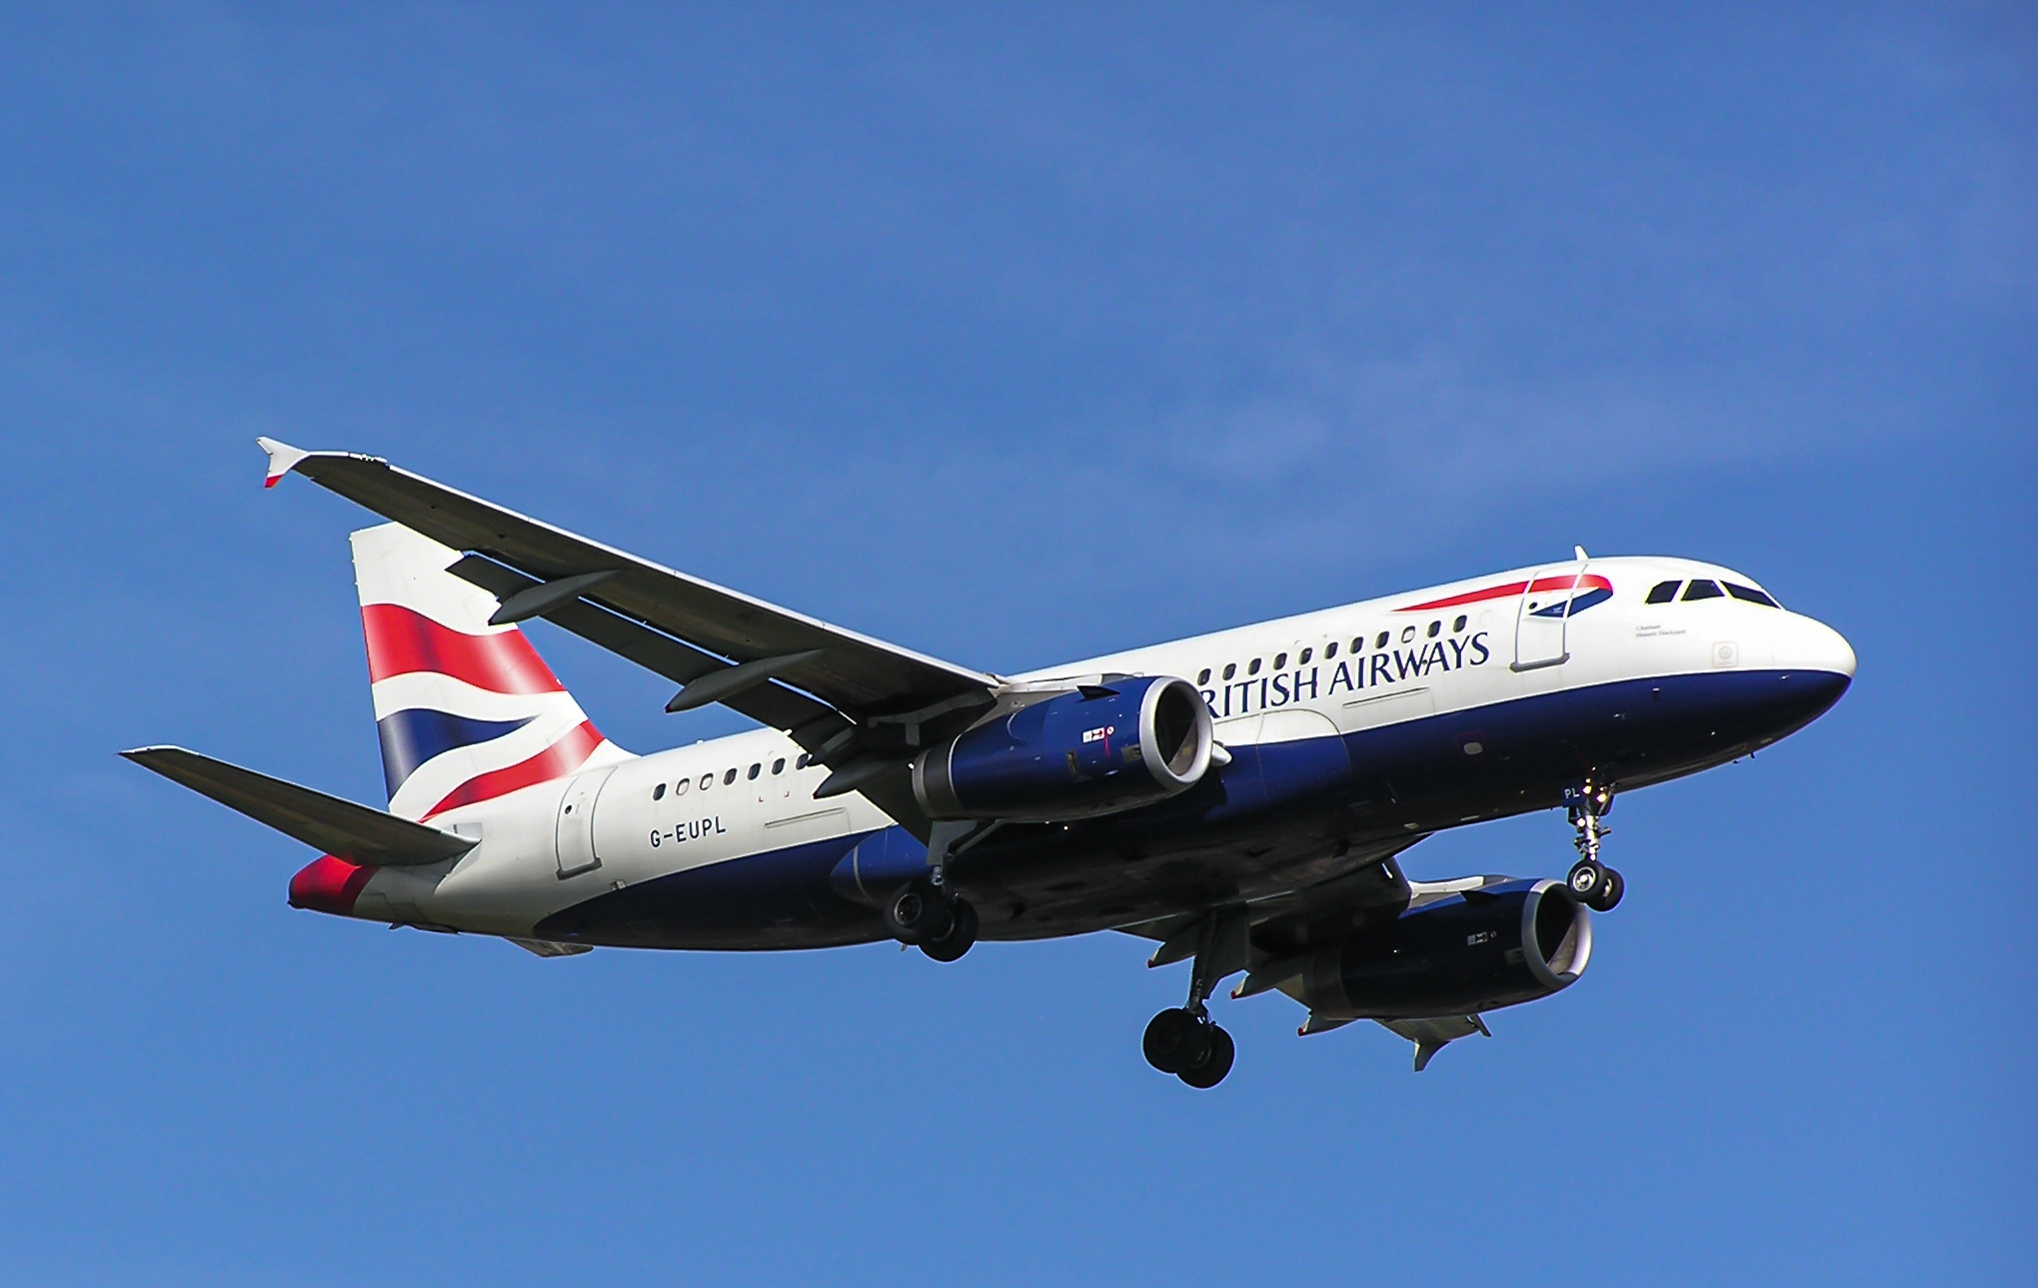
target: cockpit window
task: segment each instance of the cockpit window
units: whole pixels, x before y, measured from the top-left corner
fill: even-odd
[[[1692,580],[1681,598],[1686,602],[1724,596],[1717,584],[1709,580]]]
[[[1649,591],[1645,598],[1645,604],[1659,604],[1671,602],[1675,599],[1676,593],[1681,584],[1681,580],[1672,580],[1658,583]]]
[[[1725,589],[1733,598],[1774,608],[1780,608],[1779,604],[1770,596],[1759,589],[1730,582],[1724,582]]]

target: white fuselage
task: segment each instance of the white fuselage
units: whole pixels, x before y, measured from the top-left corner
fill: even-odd
[[[1744,670],[1812,670],[1852,676],[1854,655],[1838,633],[1811,618],[1730,595],[1650,604],[1647,590],[1665,581],[1756,584],[1717,565],[1668,558],[1615,558],[1517,570],[1125,651],[1015,677],[1030,682],[1113,674],[1181,676],[1198,686],[1212,711],[1218,743],[1233,749],[1344,735],[1549,694],[1628,681]],[[719,863],[888,828],[893,821],[860,794],[814,799],[827,770],[806,766],[800,748],[783,732],[759,730],[629,759],[441,814],[434,823],[481,840],[467,856],[433,868],[382,868],[363,889],[353,915],[526,937],[547,917],[600,895]],[[1567,590],[1492,595],[1493,588],[1548,580],[1602,577],[1613,589],[1585,607],[1576,579]],[[1537,613],[1570,595],[1574,611],[1551,619]]]

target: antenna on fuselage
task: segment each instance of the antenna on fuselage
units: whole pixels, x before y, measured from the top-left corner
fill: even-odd
[[[1574,555],[1577,561],[1582,563],[1589,560],[1589,556],[1582,545],[1574,545]]]

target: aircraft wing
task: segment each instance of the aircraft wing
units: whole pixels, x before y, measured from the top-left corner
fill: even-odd
[[[998,678],[873,639],[668,568],[477,498],[361,454],[305,451],[262,438],[270,457],[269,484],[294,471],[388,519],[530,579],[521,616],[547,616],[589,601],[733,664],[706,657],[688,663],[718,682],[690,706],[720,700],[722,691],[753,691],[781,681],[813,695],[858,722],[880,717],[932,718],[968,707],[989,705]],[[490,573],[471,559],[454,566],[460,575],[485,586]],[[769,722],[789,728],[790,708]],[[754,668],[736,676],[720,676],[744,664]]]
[[[395,866],[431,864],[460,856],[478,842],[178,747],[156,746],[120,752],[125,758],[327,854],[364,865]]]

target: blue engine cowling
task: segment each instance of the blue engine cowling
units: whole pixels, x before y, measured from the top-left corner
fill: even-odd
[[[1311,953],[1299,978],[1299,999],[1324,1018],[1414,1018],[1476,1013],[1545,997],[1571,985],[1585,970],[1591,950],[1590,914],[1561,881],[1511,880],[1456,894],[1408,909],[1393,921]]]
[[[934,819],[995,818],[1022,821],[1063,821],[1117,812],[1166,798],[1197,784],[1210,767],[1213,743],[1211,715],[1199,692],[1183,678],[1135,677],[1088,685],[1045,697],[968,730],[919,756],[912,764],[912,784],[922,808]]]

